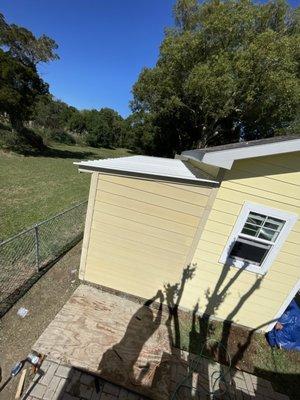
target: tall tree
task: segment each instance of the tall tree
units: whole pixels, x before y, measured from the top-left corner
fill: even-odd
[[[56,43],[51,39],[44,35],[37,39],[31,32],[26,29],[13,24],[11,25],[6,22],[4,16],[0,13],[0,111],[5,112],[9,115],[12,127],[17,133],[33,146],[43,147],[42,139],[32,133],[23,126],[24,121],[28,120],[32,114],[33,108],[39,96],[44,95],[48,92],[48,86],[40,77],[37,71],[36,65],[40,62],[46,62],[58,58],[54,51],[57,47]]]
[[[58,59],[60,57],[54,52],[58,47],[54,40],[45,35],[36,38],[33,33],[25,28],[14,24],[8,24],[5,20],[4,16],[0,12],[0,47],[4,47],[11,56],[28,65],[36,65],[41,62],[46,62]]]
[[[133,89],[132,110],[139,115],[147,115],[147,125],[151,121],[153,141],[150,153],[169,156],[188,148],[233,142],[241,138],[248,139],[271,136],[289,126],[295,118],[299,104],[300,85],[299,80],[300,40],[297,12],[291,9],[284,0],[275,0],[262,5],[249,0],[210,0],[201,4],[193,0],[177,0],[174,9],[176,27],[168,30],[160,48],[159,58],[155,67],[143,69]],[[145,126],[145,130],[149,130],[149,126]]]

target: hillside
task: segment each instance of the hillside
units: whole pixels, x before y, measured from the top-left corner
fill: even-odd
[[[73,162],[77,160],[116,157],[131,155],[127,149],[110,149],[74,146],[59,144],[54,144],[42,155],[33,155],[25,156],[12,152],[0,150],[0,168],[1,172],[0,185],[0,241],[39,221],[43,220],[79,202],[87,199],[88,195],[90,174],[79,174]]]

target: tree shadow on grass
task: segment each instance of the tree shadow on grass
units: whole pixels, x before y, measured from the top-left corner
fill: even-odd
[[[43,150],[39,150],[29,147],[25,147],[19,146],[12,149],[17,153],[24,155],[22,156],[41,157],[56,158],[71,159],[75,159],[82,160],[92,158],[101,158],[97,154],[90,151],[75,151],[55,148],[51,147],[47,147]]]

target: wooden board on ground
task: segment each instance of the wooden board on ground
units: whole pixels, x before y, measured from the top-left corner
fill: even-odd
[[[152,307],[142,306],[136,303],[82,284],[76,291],[39,338],[35,344],[33,350],[73,366],[98,375],[109,381],[120,385],[154,399],[169,399],[170,392],[171,370],[169,359],[171,355],[171,342],[170,333],[166,323],[168,315]]]

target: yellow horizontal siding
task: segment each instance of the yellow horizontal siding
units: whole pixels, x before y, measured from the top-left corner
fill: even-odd
[[[104,213],[115,216],[125,219],[143,223],[144,224],[162,229],[166,231],[181,233],[188,236],[193,237],[194,231],[196,224],[192,225],[178,223],[176,220],[170,220],[167,218],[159,217],[143,213],[138,210],[131,210],[118,206],[112,205],[112,204],[97,202],[96,200],[95,204],[94,215],[94,220],[97,221],[97,213]]]
[[[149,193],[153,194],[157,194],[171,199],[176,195],[175,199],[187,202],[193,204],[198,205],[198,195],[202,195],[209,196],[211,189],[208,187],[204,187],[192,185],[186,185],[178,183],[174,184],[164,181],[143,180],[143,186],[140,185],[141,180],[123,177],[119,177],[110,175],[104,175],[99,176],[99,190],[103,189],[105,182],[107,182],[111,184],[115,184],[121,187],[130,188]]]
[[[116,176],[105,174],[99,174],[94,204],[93,219],[91,225],[85,273],[84,279],[109,287],[143,297],[151,297],[167,283],[173,284],[179,281],[184,267],[200,220],[209,199],[211,188],[133,178]]]
[[[175,211],[171,209],[166,208],[157,204],[155,205],[149,203],[138,201],[124,197],[121,198],[118,194],[109,193],[100,191],[101,192],[97,191],[96,201],[117,206],[130,210],[137,210],[141,213],[154,216],[159,217],[173,221],[174,220],[185,223],[187,225],[193,226],[197,225],[198,219],[199,214],[203,211],[203,207],[198,206],[197,212],[197,216],[188,213],[184,211]]]
[[[173,244],[175,243],[176,247],[181,245],[186,246],[190,246],[192,240],[192,236],[188,236],[183,233],[179,233],[157,227],[151,225],[147,225],[141,221],[135,221],[125,218],[103,213],[99,211],[100,212],[95,213],[94,219],[98,223],[95,225],[96,229],[101,229],[108,225],[112,229],[118,230],[118,229],[127,231],[131,234],[134,233],[140,237],[144,237],[147,241],[148,236],[155,238],[163,242],[167,241]]]
[[[254,159],[242,160],[235,163],[231,171],[226,172],[224,179],[218,192],[196,250],[193,261],[197,268],[194,278],[188,284],[182,299],[182,305],[191,308],[199,298],[201,312],[204,312],[207,306],[215,315],[223,319],[231,318],[237,322],[254,328],[259,326],[264,328],[274,317],[299,278],[300,254],[300,219],[294,226],[271,267],[260,283],[259,288],[253,289],[260,276],[253,273],[232,267],[224,274],[224,267],[219,260],[244,203],[248,201],[300,215],[300,152],[292,154],[266,157]],[[221,286],[214,298],[207,299],[208,294],[212,295],[213,291],[219,283],[222,270],[223,274]],[[227,285],[225,295],[222,301],[218,300],[222,290]]]
[[[174,242],[172,241],[165,240],[165,237],[163,238],[156,237],[152,235],[143,234],[118,227],[103,223],[94,227],[94,234],[98,236],[98,240],[101,240],[102,237],[113,241],[117,240],[121,240],[127,242],[131,242],[137,245],[137,243],[144,245],[150,246],[153,250],[160,249],[170,251],[175,254],[181,255],[185,255],[189,248],[190,247],[179,242],[176,244],[176,248],[174,251]]]
[[[168,209],[196,216],[198,215],[199,206],[206,204],[207,200],[207,196],[201,195],[202,194],[197,195],[197,204],[194,204],[187,201],[189,199],[183,200],[177,200],[177,198],[172,199],[169,197],[144,191],[131,188],[127,186],[123,186],[119,185],[105,181],[101,181],[98,192],[97,199],[102,196],[107,192],[107,194],[112,194],[120,197],[120,201],[130,200],[130,199],[141,202],[145,204],[154,205]]]

